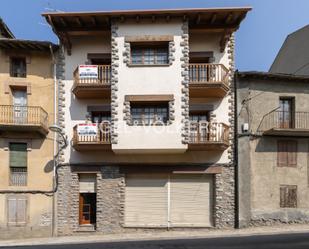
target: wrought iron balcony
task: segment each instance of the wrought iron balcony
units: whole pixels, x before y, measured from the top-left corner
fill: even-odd
[[[264,116],[258,129],[258,131],[263,133],[265,135],[290,136],[309,136],[309,112],[290,112],[278,111],[274,111]]]

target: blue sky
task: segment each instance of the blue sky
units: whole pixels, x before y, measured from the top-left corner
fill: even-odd
[[[236,65],[239,70],[244,71],[252,70],[267,71],[274,59],[284,40],[288,34],[308,24],[309,24],[309,0],[1,0],[0,15],[6,22],[17,38],[29,39],[48,40],[57,42],[57,39],[40,14],[43,12],[49,11],[48,8],[64,11],[78,11],[128,9],[167,8],[187,8],[210,7],[253,6],[253,11],[249,13],[236,35]]]

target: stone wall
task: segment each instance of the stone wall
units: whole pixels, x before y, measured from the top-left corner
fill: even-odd
[[[215,204],[214,210],[215,216],[214,214],[215,226],[217,228],[225,228],[229,227],[230,228],[235,226],[235,194],[234,167],[231,165],[224,165],[222,169],[222,174],[215,174],[215,201],[214,199]]]
[[[119,167],[113,166],[107,166],[101,168],[101,172],[97,174],[97,232],[110,233],[120,232],[122,229],[123,220],[124,212],[124,202],[125,186],[124,175],[119,173]]]
[[[122,228],[124,212],[124,200],[125,188],[124,175],[119,173],[119,167],[113,166],[107,166],[105,167],[101,167],[99,172],[95,171],[97,175],[97,216],[96,231],[100,233],[113,233],[120,232]],[[92,231],[79,226],[79,179],[77,171],[76,172],[72,166],[63,166],[58,169],[59,179],[59,184],[57,200],[57,236],[70,235],[82,232],[87,232]],[[80,172],[83,173],[84,170]]]
[[[235,187],[236,189],[235,180],[234,151],[235,147],[234,131],[235,129],[235,112],[234,103],[235,99],[234,92],[235,88],[234,79],[235,64],[234,57],[234,49],[235,43],[234,34],[232,34],[228,43],[227,48],[227,52],[229,56],[229,85],[230,89],[228,94],[229,100],[229,120],[230,124],[229,137],[229,142],[230,146],[228,150],[229,159],[231,163],[223,166],[222,174],[217,174],[215,177],[215,224],[216,228],[234,227],[236,223],[235,222],[235,211],[236,213],[235,204]],[[213,114],[211,118],[216,118]]]

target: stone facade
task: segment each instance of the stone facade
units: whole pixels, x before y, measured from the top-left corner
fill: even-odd
[[[184,21],[182,25],[182,40],[180,45],[182,50],[182,56],[180,59],[182,63],[181,65],[182,71],[181,73],[182,77],[182,83],[181,81],[182,87],[182,96],[181,100],[182,118],[181,122],[183,126],[182,129],[182,143],[187,144],[188,144],[189,140],[189,123],[188,125],[189,117],[189,32],[188,21]]]
[[[112,144],[117,144],[118,139],[117,128],[117,124],[116,126],[117,121],[118,121],[116,116],[117,114],[118,100],[117,102],[118,81],[118,77],[119,57],[118,44],[116,39],[118,35],[117,32],[118,28],[117,23],[116,21],[113,21],[111,25],[111,54],[112,60],[111,64],[112,68],[111,81],[111,125],[112,129],[111,140]]]

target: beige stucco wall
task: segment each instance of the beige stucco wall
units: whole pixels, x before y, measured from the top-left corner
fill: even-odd
[[[129,149],[131,153],[136,151],[141,153],[145,150],[146,152],[161,151],[168,153],[172,152],[177,153],[182,153],[187,149],[187,145],[182,143],[181,130],[182,126],[181,121],[182,117],[181,112],[181,99],[182,95],[181,91],[182,87],[181,82],[181,63],[180,58],[182,54],[180,45],[182,32],[181,27],[183,22],[173,22],[163,25],[159,23],[140,23],[142,24],[131,23],[119,24],[116,41],[118,44],[118,56],[119,56],[117,101],[119,101],[116,118],[119,120],[117,123],[118,143],[112,145],[112,149],[117,153],[125,152]],[[127,126],[124,117],[123,106],[125,95],[146,95],[148,94],[170,94],[174,96],[175,102],[175,121],[170,125],[163,127],[159,127],[151,126],[147,127],[143,126]],[[124,40],[126,36],[141,36],[144,35],[172,35],[175,43],[176,52],[174,53],[175,59],[172,65],[165,67],[128,67],[123,61],[123,52],[125,51]],[[137,141],[134,143],[131,141]]]
[[[13,191],[16,190],[46,190],[48,191],[52,189],[53,165],[53,134],[49,133],[46,138],[39,138],[24,134],[14,134],[14,131],[9,138],[0,137],[0,191],[7,190]],[[9,55],[0,49],[0,105],[12,105],[12,91],[7,85],[18,83],[21,84],[28,84],[31,90],[27,96],[28,100],[28,106],[40,106],[48,113],[49,119],[49,124],[53,124],[54,114],[54,87],[51,57],[49,52],[43,53],[15,52],[13,51],[9,54],[20,55],[25,55],[27,58],[27,78],[11,78],[9,75]],[[17,228],[7,226],[7,201],[8,194],[0,194],[0,237],[8,238],[12,236],[46,236],[51,234],[52,210],[52,197],[39,194],[26,194],[28,201],[28,209],[27,226]],[[27,142],[28,146],[28,167],[27,186],[21,187],[13,186],[9,186],[9,152],[8,148],[9,142]]]
[[[157,128],[151,127],[146,127],[146,132],[141,129],[145,127],[128,126],[123,122],[124,96],[132,94],[173,94],[175,98],[175,121],[168,127],[173,130],[177,125],[181,128],[180,98],[181,90],[181,71],[180,60],[181,48],[179,43],[182,32],[181,28],[182,22],[177,20],[169,23],[120,23],[118,31],[119,64],[118,73],[119,78],[118,89],[118,103],[117,116],[119,121],[118,138],[118,144],[113,145],[113,151],[118,152],[123,152],[127,154],[116,154],[112,152],[96,151],[78,152],[73,149],[71,145],[65,150],[65,162],[78,163],[123,162],[199,162],[230,163],[227,150],[223,152],[217,151],[202,151],[198,152],[186,151],[187,146],[181,143],[180,132],[158,134],[152,131]],[[99,99],[87,100],[77,99],[72,93],[73,79],[73,72],[78,65],[87,62],[87,53],[110,53],[110,35],[94,37],[77,37],[72,40],[72,55],[65,54],[65,118],[66,122],[65,131],[71,142],[73,135],[73,128],[76,124],[84,122],[87,114],[87,106],[100,105],[108,102]],[[123,63],[124,39],[125,35],[173,35],[176,43],[175,61],[171,67],[128,67]],[[221,54],[219,44],[220,34],[190,34],[190,51],[213,51],[215,56],[215,63],[222,63],[229,68],[230,61],[226,50]],[[201,101],[214,105],[217,122],[223,122],[229,125],[229,96],[224,98],[190,99],[192,103]],[[157,155],[148,155],[153,152]],[[122,132],[124,127],[127,132]],[[135,151],[135,156],[131,154]],[[142,156],[141,152],[146,153]]]
[[[309,150],[309,139],[298,137],[283,137],[255,136],[248,139],[241,137],[239,139],[239,160],[240,218],[244,225],[249,220],[259,221],[263,220],[282,221],[309,221],[309,160],[308,156]],[[238,124],[239,128],[238,132],[242,134],[241,125],[248,122],[250,133],[254,135],[261,135],[257,132],[264,115],[274,110],[279,107],[279,97],[295,97],[295,110],[302,112],[308,111],[309,103],[308,93],[309,95],[308,83],[303,82],[279,80],[241,79],[238,83],[238,114],[239,120]],[[296,168],[277,166],[277,140],[294,140],[298,142],[297,164]],[[297,208],[280,208],[280,185],[297,185]]]

